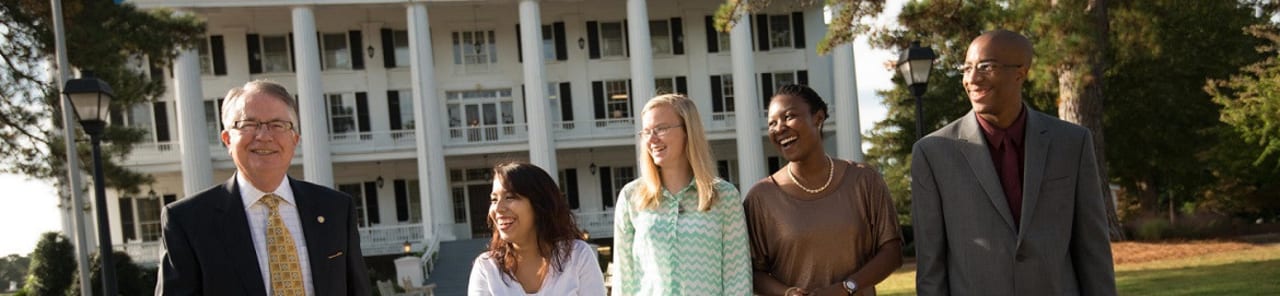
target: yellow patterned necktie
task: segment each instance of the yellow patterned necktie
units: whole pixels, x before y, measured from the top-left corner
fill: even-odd
[[[294,241],[279,212],[278,207],[283,199],[275,194],[266,194],[260,201],[268,208],[269,212],[266,235],[271,291],[273,296],[284,296],[305,295],[304,284],[296,247]]]

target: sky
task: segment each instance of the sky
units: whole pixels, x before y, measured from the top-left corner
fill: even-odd
[[[56,191],[50,182],[30,180],[24,176],[8,174],[0,174],[0,189],[11,194],[0,194],[0,256],[17,253],[24,255],[32,251],[41,234],[48,231],[61,231],[61,220],[57,205]],[[878,121],[882,120],[885,116],[887,109],[875,92],[893,87],[891,80],[893,73],[884,67],[884,61],[896,60],[897,52],[871,49],[865,37],[859,37],[855,42],[854,47],[860,120],[860,127],[864,134]],[[905,0],[888,0],[885,6],[885,10],[875,22],[877,24],[892,24]],[[84,198],[93,198],[91,193]]]

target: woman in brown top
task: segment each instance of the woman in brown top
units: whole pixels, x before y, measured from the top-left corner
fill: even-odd
[[[750,238],[754,288],[758,295],[875,295],[874,286],[883,280],[901,264],[901,242],[895,210],[885,182],[877,172],[861,164],[829,157],[823,149],[821,131],[827,115],[825,102],[810,88],[800,85],[789,85],[781,87],[771,99],[768,110],[768,136],[789,164],[756,183],[747,195],[745,207]]]

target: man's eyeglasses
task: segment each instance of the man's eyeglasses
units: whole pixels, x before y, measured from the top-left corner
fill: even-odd
[[[657,137],[662,137],[666,135],[671,129],[676,128],[681,128],[685,126],[681,125],[672,125],[674,126],[659,127],[643,130],[637,133],[639,136],[647,138],[656,136]]]
[[[288,121],[280,121],[280,120],[265,122],[261,122],[248,120],[233,121],[233,128],[234,128],[243,132],[250,133],[262,131],[268,131],[272,133],[282,133],[288,131],[292,131],[293,123]]]
[[[975,73],[986,74],[990,74],[1000,68],[1017,68],[1023,66],[1020,64],[1003,64],[995,62],[983,62],[975,64],[965,64],[956,68],[963,74],[967,74],[972,69]]]

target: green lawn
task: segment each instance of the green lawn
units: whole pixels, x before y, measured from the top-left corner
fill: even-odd
[[[1280,243],[1272,243],[1248,249],[1200,256],[1122,265],[1117,266],[1117,288],[1120,295],[1280,295]],[[914,295],[914,266],[901,268],[883,282],[876,286],[880,295]]]

